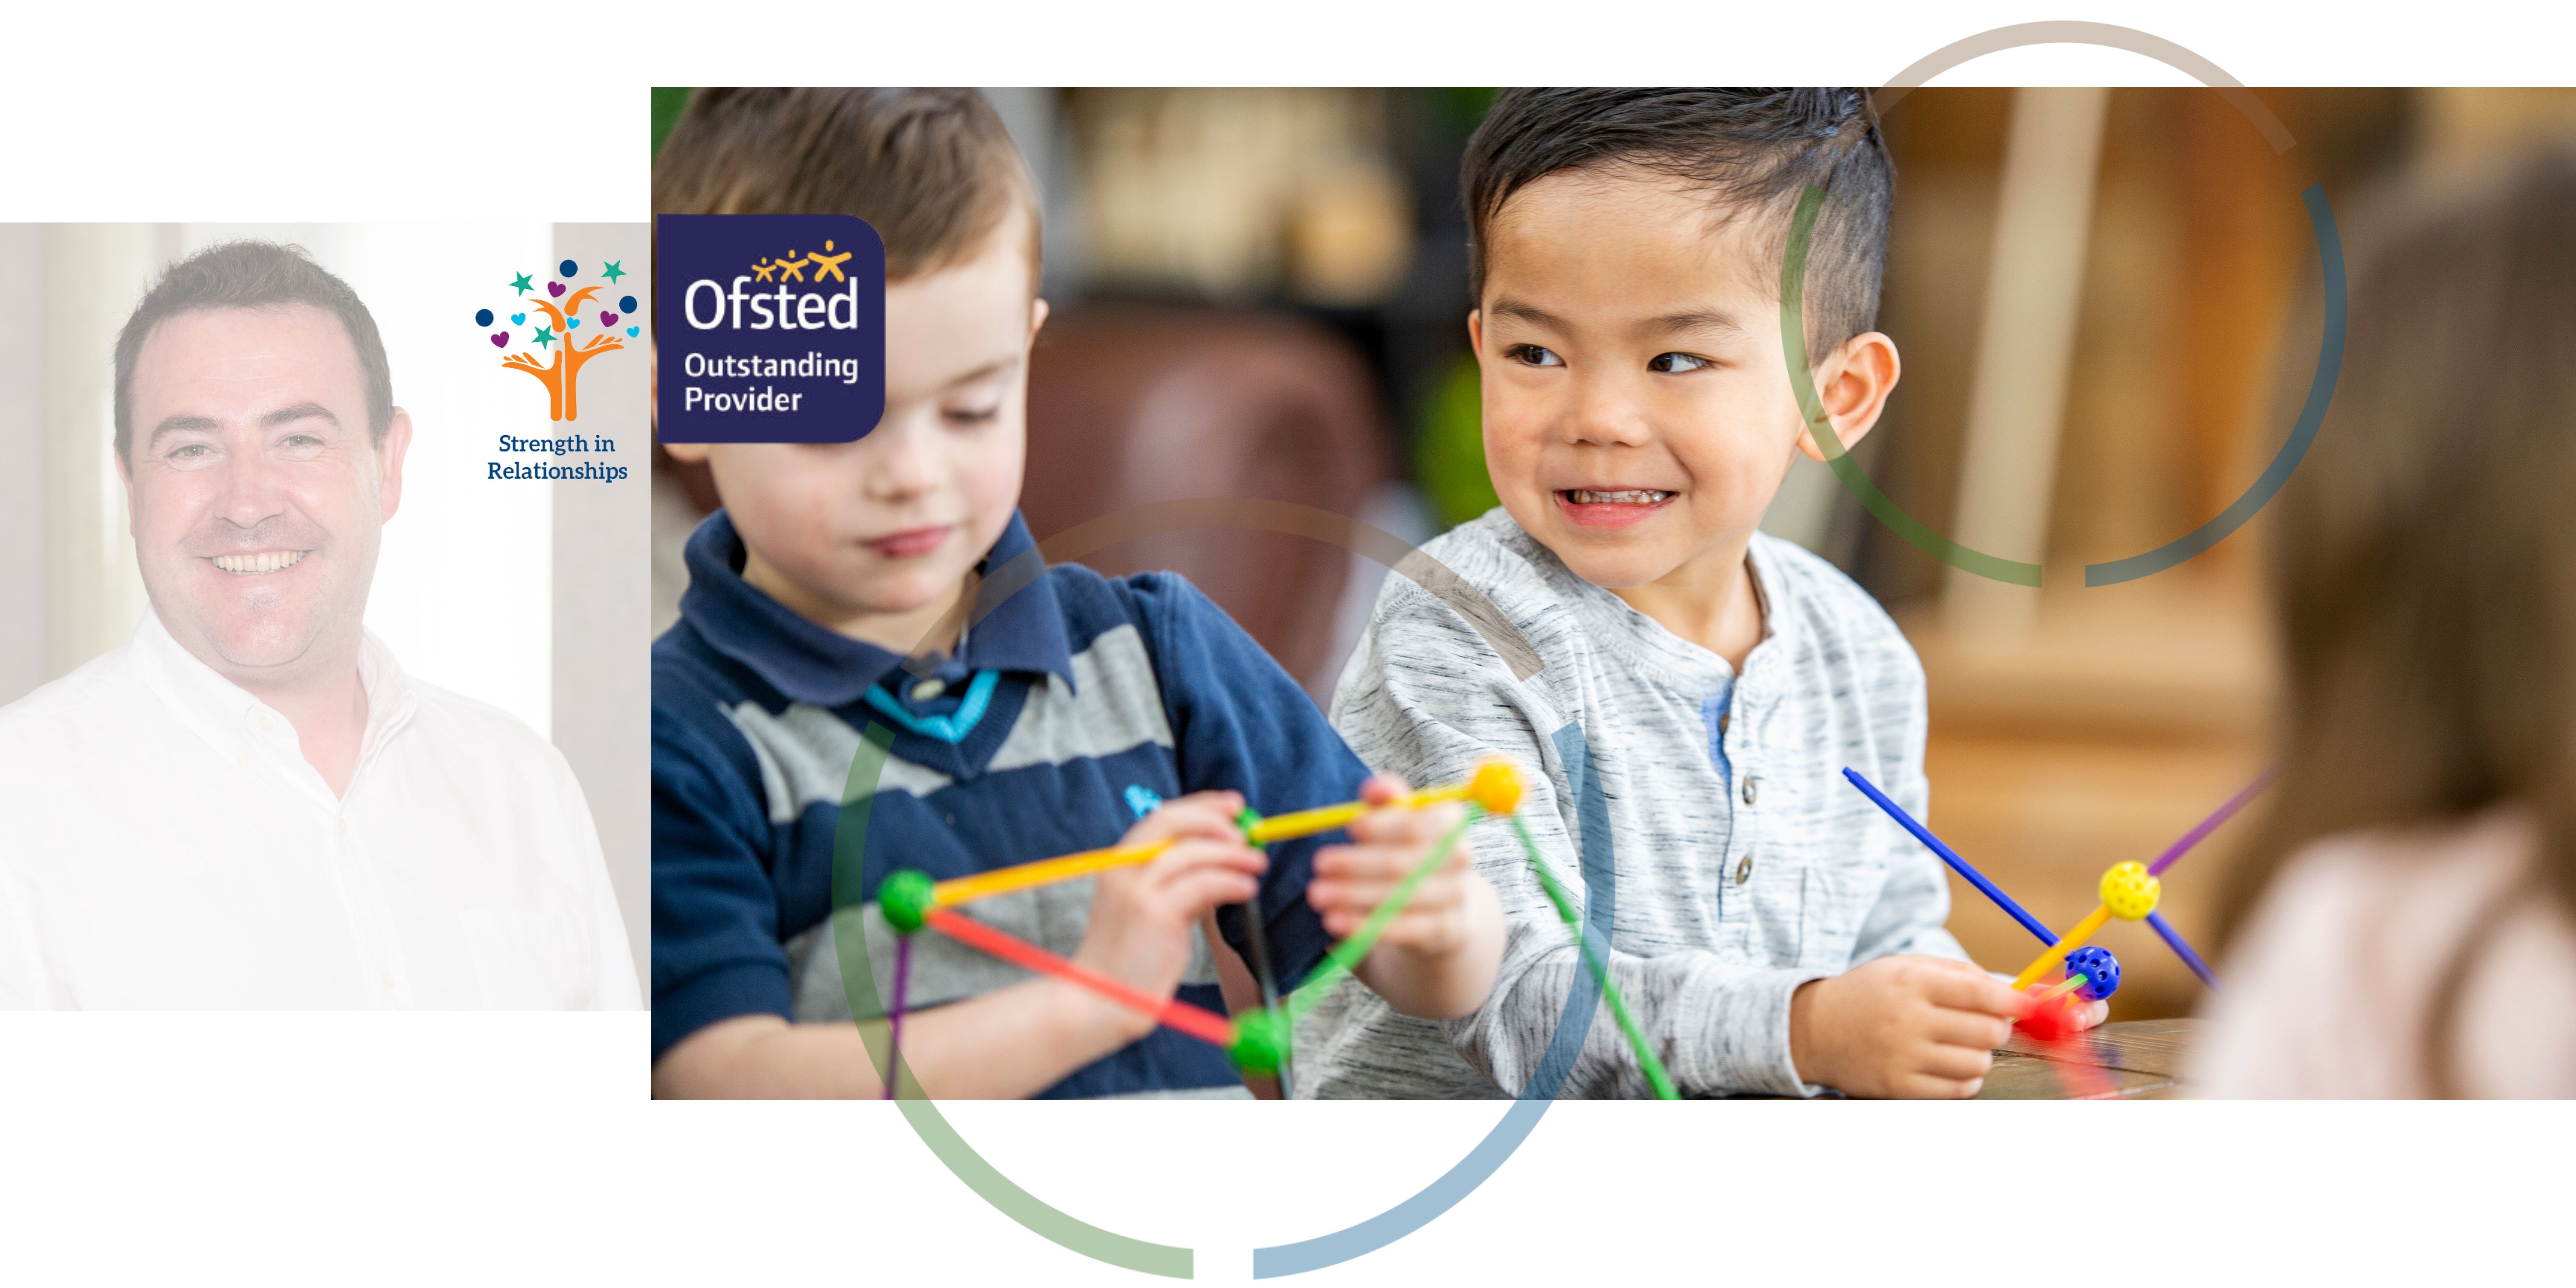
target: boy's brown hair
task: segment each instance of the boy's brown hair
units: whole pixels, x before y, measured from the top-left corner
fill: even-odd
[[[899,280],[952,265],[982,243],[1016,205],[1029,213],[1032,291],[1040,269],[1038,197],[1028,169],[992,106],[972,88],[703,88],[696,90],[654,159],[652,208],[656,214],[851,214],[868,221],[885,243],[888,279]]]
[[[1824,190],[1802,288],[1812,362],[1875,325],[1895,178],[1866,89],[1832,88],[1530,88],[1505,90],[1471,138],[1462,162],[1461,189],[1470,228],[1470,285],[1481,306],[1487,267],[1484,250],[1492,221],[1517,190],[1558,171],[1627,170],[1706,191],[1722,219],[1740,211],[1766,222],[1756,242],[1777,269],[1795,205],[1810,183]]]

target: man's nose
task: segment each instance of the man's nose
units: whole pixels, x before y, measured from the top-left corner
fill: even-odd
[[[216,513],[238,527],[254,527],[284,510],[284,480],[280,471],[257,452],[229,452],[219,472]]]

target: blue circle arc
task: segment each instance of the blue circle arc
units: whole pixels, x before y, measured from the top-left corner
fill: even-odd
[[[2123,559],[2085,565],[2085,583],[2088,588],[2118,584],[2158,573],[2198,555],[2228,537],[2263,508],[2292,475],[2317,435],[2339,377],[2348,321],[2346,269],[2339,232],[2321,186],[2312,184],[2302,194],[2316,239],[2323,278],[2324,319],[2317,365],[2301,416],[2267,468],[2234,503],[2195,530],[2160,548]]]
[[[1588,972],[1577,966],[1567,1001],[1544,1055],[1506,1114],[1466,1156],[1421,1190],[1380,1213],[1338,1231],[1296,1243],[1254,1248],[1254,1279],[1267,1279],[1322,1269],[1375,1251],[1437,1219],[1479,1187],[1521,1146],[1564,1086],[1591,1026],[1601,994]],[[1615,910],[1616,866],[1605,800],[1589,760],[1588,742],[1578,722],[1569,721],[1550,735],[1577,803],[1585,890],[1583,937],[1608,949]]]

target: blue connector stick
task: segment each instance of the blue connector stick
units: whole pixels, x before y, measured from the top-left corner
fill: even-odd
[[[1848,767],[1841,772],[1851,783],[1874,803],[1941,858],[1945,863],[2048,946],[2056,946],[2058,937],[2010,898],[1858,772]],[[2180,944],[2178,939],[2167,932],[2168,941],[2197,968],[2197,962]]]
[[[2159,912],[2151,912],[2145,920],[2179,957],[2209,989],[2216,993],[2219,986],[2210,969]]]

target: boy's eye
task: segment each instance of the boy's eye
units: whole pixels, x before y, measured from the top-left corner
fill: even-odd
[[[990,404],[968,407],[951,406],[943,409],[944,418],[954,424],[978,424],[992,421],[998,414],[1000,404],[998,400]]]
[[[1651,371],[1662,373],[1681,373],[1704,368],[1712,364],[1706,359],[1682,353],[1663,353],[1650,360],[1648,366]]]
[[[1536,367],[1564,366],[1562,358],[1544,347],[1525,344],[1509,346],[1505,355],[1513,361]]]

